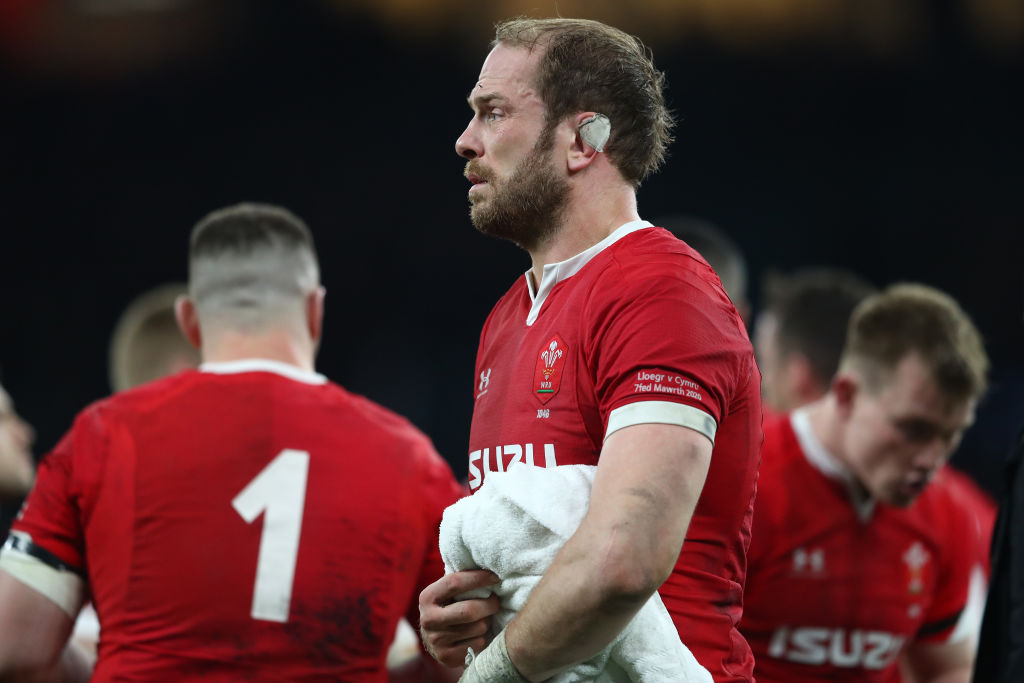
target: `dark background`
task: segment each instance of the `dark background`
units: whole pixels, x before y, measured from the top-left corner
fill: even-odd
[[[462,165],[453,145],[470,116],[464,100],[488,48],[492,20],[522,11],[551,16],[555,4],[416,2],[167,2],[10,0],[0,12],[3,61],[0,67],[0,364],[3,383],[37,433],[37,455],[52,447],[80,408],[108,393],[107,344],[118,314],[138,293],[159,283],[184,279],[187,237],[192,224],[209,210],[245,199],[281,203],[302,216],[315,232],[328,294],[325,336],[317,367],[334,380],[407,415],[431,436],[459,475],[464,475],[477,333],[491,306],[530,262],[516,247],[477,235],[468,220]],[[561,2],[560,13],[607,20],[635,33],[650,45],[669,82],[668,98],[680,121],[669,163],[639,191],[641,216],[650,220],[676,214],[698,215],[727,231],[748,254],[754,307],[765,271],[826,264],[850,267],[878,285],[913,279],[938,286],[961,300],[984,334],[994,363],[993,390],[956,461],[993,489],[1002,457],[1024,419],[1024,291],[1021,258],[1024,253],[1024,49],[1024,10],[1001,0],[890,3],[836,1],[827,16],[808,12],[800,2],[780,2],[790,15],[751,14],[756,1],[676,2],[649,0],[627,14],[614,3]]]

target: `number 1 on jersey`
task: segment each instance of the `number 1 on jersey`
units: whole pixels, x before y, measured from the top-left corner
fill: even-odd
[[[247,523],[251,523],[264,513],[251,612],[251,618],[285,623],[288,618],[302,522],[309,461],[309,452],[285,448],[232,500],[232,506]]]

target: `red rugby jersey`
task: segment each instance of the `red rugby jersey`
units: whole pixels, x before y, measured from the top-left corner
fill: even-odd
[[[938,474],[938,480],[946,480],[954,496],[969,512],[977,527],[978,539],[978,546],[975,552],[979,563],[983,566],[987,578],[990,567],[990,549],[992,536],[998,511],[998,506],[994,499],[985,491],[967,474],[948,464]]]
[[[548,266],[536,293],[522,276],[493,309],[483,329],[476,363],[476,397],[470,439],[469,472],[471,489],[479,488],[489,471],[502,470],[516,460],[543,466],[597,463],[605,435],[624,426],[643,423],[676,423],[702,432],[715,442],[710,469],[677,565],[660,592],[684,642],[718,682],[751,681],[751,651],[735,627],[741,614],[746,550],[761,438],[760,379],[745,328],[711,268],[695,251],[663,229],[639,222],[624,225],[602,242],[572,259]]]
[[[827,680],[872,683],[899,681],[898,655],[911,640],[948,641],[966,608],[970,571],[975,559],[977,526],[940,475],[908,509],[877,503],[859,508],[850,498],[849,480],[812,434],[804,410],[767,419],[749,560],[746,596],[741,629],[754,650],[758,683],[795,683]]]
[[[81,412],[69,433],[41,463],[38,481],[14,530],[30,534],[33,542],[84,573],[102,626],[95,680],[286,681],[386,681],[385,656],[400,616],[418,624],[417,592],[444,573],[436,541],[442,510],[464,493],[427,438],[403,418],[316,375],[266,360],[207,365],[101,401]]]

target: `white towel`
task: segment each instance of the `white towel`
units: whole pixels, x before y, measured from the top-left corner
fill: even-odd
[[[574,533],[586,513],[596,467],[577,465],[542,468],[516,462],[505,472],[489,472],[481,490],[445,509],[440,529],[440,550],[448,572],[482,568],[494,572],[501,580],[499,584],[460,597],[485,597],[492,592],[500,597],[501,607],[491,622],[495,634],[511,621],[567,539]],[[710,674],[698,663],[679,638],[674,623],[656,592],[612,643],[594,657],[550,679],[557,682],[592,681],[606,683],[633,681],[656,683],[713,683]]]

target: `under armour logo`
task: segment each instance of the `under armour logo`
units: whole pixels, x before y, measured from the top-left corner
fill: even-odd
[[[490,377],[492,369],[488,368],[480,373],[480,381],[478,386],[479,390],[477,397],[478,398],[486,393],[487,393]]]
[[[818,574],[824,572],[825,564],[825,558],[823,549],[819,548],[813,549],[809,552],[805,549],[801,547],[796,549],[793,554],[793,573],[799,573],[810,572]]]

